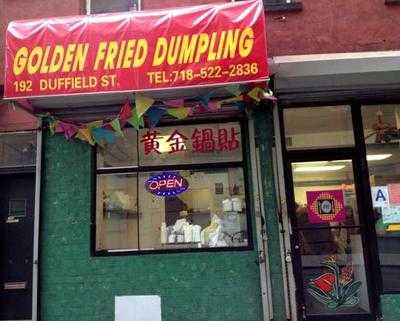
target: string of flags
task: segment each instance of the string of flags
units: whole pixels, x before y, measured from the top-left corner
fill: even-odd
[[[139,93],[135,94],[135,98],[134,107],[128,100],[124,103],[116,117],[110,120],[99,120],[87,123],[78,124],[57,119],[49,114],[42,115],[46,120],[51,135],[58,134],[63,134],[67,140],[74,138],[79,139],[92,145],[107,143],[113,143],[117,137],[124,137],[123,130],[128,124],[137,130],[141,128],[145,127],[145,118],[149,127],[155,127],[164,115],[168,115],[179,120],[187,118],[191,115],[201,113],[213,111],[217,111],[225,104],[235,105],[241,110],[245,109],[248,104],[258,103],[263,99],[272,100],[276,100],[271,90],[266,88],[266,84],[251,87],[247,90],[238,85],[230,85],[225,87],[232,96],[232,97],[216,100],[211,100],[212,92],[194,99],[195,103],[190,107],[186,107],[184,99],[172,99],[160,101],[156,101],[152,98]]]

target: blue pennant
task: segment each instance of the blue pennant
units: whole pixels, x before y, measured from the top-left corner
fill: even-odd
[[[197,99],[203,107],[208,109],[208,104],[211,97],[210,92],[209,94],[202,96],[197,97]]]
[[[164,114],[166,114],[167,110],[163,108],[152,107],[146,112],[146,116],[148,117],[150,127],[155,127],[158,123]]]
[[[112,131],[102,128],[93,128],[92,130],[92,134],[96,142],[99,143],[103,142],[110,143],[110,144],[114,143],[115,139],[114,133]]]
[[[244,112],[246,109],[246,103],[243,101],[238,101],[234,103],[237,108],[242,112]]]

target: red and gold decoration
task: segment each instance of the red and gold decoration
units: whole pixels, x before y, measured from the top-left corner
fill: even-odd
[[[352,264],[340,265],[334,255],[329,257],[325,258],[321,265],[326,268],[329,272],[323,274],[314,279],[309,282],[308,293],[319,302],[328,308],[336,310],[340,308],[350,308],[356,306],[359,302],[359,298],[362,282],[354,280],[354,273]]]
[[[311,224],[317,224],[331,222],[343,222],[346,218],[346,213],[344,203],[344,196],[342,190],[328,190],[324,191],[306,191],[308,214],[308,219]]]

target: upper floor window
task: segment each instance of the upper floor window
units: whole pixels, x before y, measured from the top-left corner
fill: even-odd
[[[111,12],[120,12],[133,10],[137,10],[139,9],[138,4],[138,0],[111,0],[113,1],[107,0],[87,0],[89,3],[88,8],[88,12],[92,14],[97,14]]]
[[[92,14],[111,12],[118,12],[134,10],[142,10],[161,9],[175,7],[189,6],[213,3],[232,2],[231,0],[111,0],[87,0],[89,9],[88,12]],[[282,10],[301,10],[302,6],[301,3],[293,0],[264,0],[264,5],[267,10],[275,11]]]

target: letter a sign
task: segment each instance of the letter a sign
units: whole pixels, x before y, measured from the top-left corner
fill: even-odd
[[[389,206],[389,203],[388,190],[387,186],[373,186],[375,187],[371,187],[372,199],[373,203],[373,207],[385,207]]]

